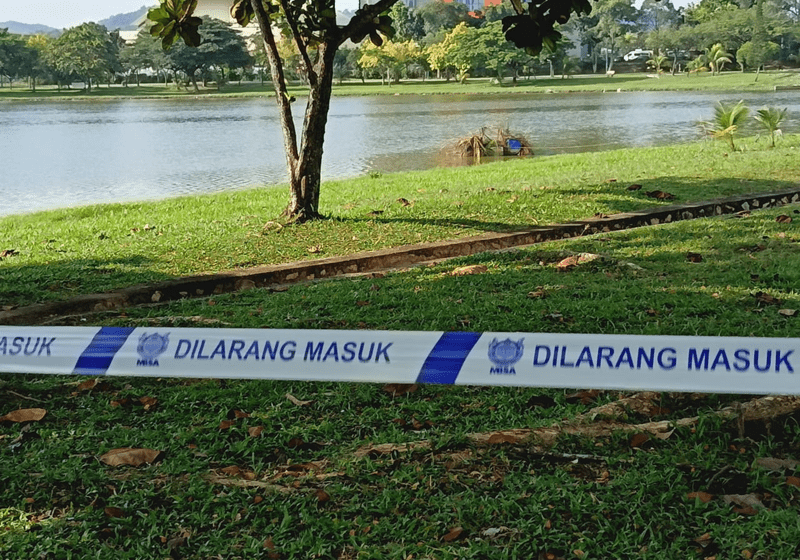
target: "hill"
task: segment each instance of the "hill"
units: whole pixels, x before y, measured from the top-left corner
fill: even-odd
[[[140,18],[150,9],[146,6],[142,6],[139,10],[133,12],[114,15],[98,22],[110,30],[114,30],[118,29],[124,31],[132,31],[138,28],[137,23]]]
[[[10,33],[15,34],[27,35],[44,34],[58,36],[61,32],[61,30],[44,25],[38,24],[28,24],[15,21],[8,21],[4,22],[0,22],[0,29],[4,29],[7,28]]]

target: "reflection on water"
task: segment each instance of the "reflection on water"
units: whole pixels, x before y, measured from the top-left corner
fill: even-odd
[[[282,138],[274,100],[266,98],[204,99],[170,100],[118,100],[103,102],[33,102],[0,104],[0,172],[1,215],[96,202],[148,199],[284,182],[286,173]],[[331,106],[323,167],[323,178],[356,176],[370,171],[393,172],[464,163],[442,155],[442,147],[485,126],[501,126],[528,138],[539,155],[678,143],[698,138],[695,122],[710,118],[719,95],[711,93],[623,93],[550,95],[540,94],[437,96],[392,96],[333,98]],[[754,108],[769,104],[800,115],[800,102],[794,91],[771,94],[747,94],[743,100]],[[740,95],[722,101],[738,101]]]

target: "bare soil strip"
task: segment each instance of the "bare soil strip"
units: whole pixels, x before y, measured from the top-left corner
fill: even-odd
[[[159,283],[134,286],[104,293],[83,295],[69,300],[38,304],[0,311],[0,325],[32,325],[54,323],[63,318],[194,297],[201,297],[255,288],[270,288],[315,280],[393,270],[428,262],[530,245],[544,242],[699,218],[743,212],[779,206],[800,201],[800,187],[783,191],[730,197],[709,201],[665,206],[609,216],[601,215],[578,221],[541,227],[534,227],[512,233],[490,233],[454,240],[404,246],[350,255],[276,265],[255,267],[215,274],[185,277]]]

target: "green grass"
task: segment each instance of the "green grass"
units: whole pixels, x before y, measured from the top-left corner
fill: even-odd
[[[396,397],[375,384],[361,384],[108,378],[90,388],[69,377],[5,375],[0,381],[5,411],[34,405],[49,410],[44,420],[26,427],[0,424],[1,550],[12,558],[399,558],[647,558],[651,559],[796,558],[800,550],[798,467],[764,468],[763,459],[796,459],[800,453],[800,414],[773,418],[768,424],[724,422],[709,413],[744,396],[661,394],[650,416],[631,411],[621,420],[633,424],[701,415],[699,423],[632,446],[631,434],[561,436],[554,447],[541,449],[531,443],[478,446],[469,433],[555,425],[619,397],[612,391],[582,400],[570,390],[424,386]],[[329,280],[274,293],[258,290],[98,316],[99,324],[194,326],[199,320],[237,327],[432,329],[798,337],[800,322],[777,311],[800,306],[800,230],[795,205],[739,217],[718,217],[550,243],[500,254],[486,254],[370,279]],[[101,454],[120,447],[144,447],[164,452],[153,465],[112,468],[96,460]],[[554,267],[562,257],[586,251],[602,257],[564,273]],[[735,495],[758,499],[764,507],[752,512],[725,502]],[[486,264],[485,274],[458,277],[448,274],[455,266]],[[394,452],[360,455],[356,451],[380,444],[395,444]],[[780,304],[766,304],[753,296],[762,291],[780,299]],[[431,447],[405,451],[399,444],[428,442]],[[687,261],[686,251],[701,253],[702,262]],[[796,218],[790,223],[776,220],[781,213]],[[299,407],[285,396],[311,402]],[[264,428],[257,438],[248,433],[252,427]],[[707,504],[693,492],[709,493]]]
[[[515,86],[509,78],[500,84],[492,84],[486,79],[473,79],[462,85],[456,81],[445,82],[441,80],[408,80],[395,84],[382,84],[377,81],[362,82],[351,79],[333,87],[333,94],[339,96],[386,95],[486,94],[491,93],[555,93],[575,91],[695,91],[716,91],[759,92],[772,91],[775,86],[799,86],[800,80],[796,70],[760,72],[757,82],[754,73],[728,72],[715,76],[706,73],[670,75],[664,74],[657,78],[645,73],[628,73],[607,77],[603,74],[578,76],[565,79],[544,77],[520,80]],[[52,87],[38,87],[35,93],[24,87],[0,88],[0,100],[29,99],[102,99],[110,97],[144,97],[148,98],[208,96],[274,96],[271,83],[250,82],[241,84],[231,83],[219,90],[214,86],[201,89],[199,93],[190,88],[177,88],[173,85],[145,84],[138,86],[96,86],[91,93],[75,89],[60,91]],[[303,95],[307,88],[294,84],[289,90],[296,95]]]
[[[83,207],[0,218],[0,250],[13,250],[17,253],[0,261],[0,305],[11,306],[63,299],[82,293],[90,293],[187,275],[354,253],[413,243],[443,240],[492,231],[505,231],[662,205],[643,193],[659,189],[676,195],[676,202],[696,201],[742,193],[773,191],[795,186],[800,167],[796,153],[800,137],[786,135],[775,149],[769,149],[767,139],[743,139],[740,152],[728,153],[723,143],[704,142],[677,146],[555,156],[501,162],[478,166],[370,176],[324,183],[320,209],[331,219],[282,229],[276,222],[288,198],[285,187],[255,189],[158,201]],[[628,185],[643,184],[640,191],[628,191]]]
[[[573,394],[573,389],[423,386],[399,396],[376,384],[110,378],[83,385],[75,377],[4,374],[0,379],[0,415],[29,406],[48,410],[43,420],[26,424],[0,423],[0,558],[363,559],[701,559],[710,558],[790,559],[800,557],[799,483],[800,413],[741,424],[714,416],[714,410],[751,398],[743,395],[660,394],[648,414],[631,409],[617,421],[633,424],[700,416],[698,423],[634,444],[631,433],[562,435],[551,448],[529,442],[481,445],[470,434],[563,424],[621,396],[615,392]],[[513,161],[477,167],[369,177],[325,184],[322,205],[330,220],[279,229],[271,224],[285,202],[285,191],[265,189],[159,202],[89,207],[0,219],[2,247],[20,252],[0,261],[2,303],[22,304],[178,275],[336,254],[630,210],[657,204],[640,193],[657,188],[678,195],[678,202],[796,185],[798,137],[786,137],[772,150],[764,140],[743,139],[741,152],[728,153],[723,142]],[[723,216],[561,241],[501,253],[483,254],[371,278],[339,279],[294,286],[283,292],[255,290],[91,316],[91,324],[160,327],[216,326],[268,328],[448,330],[800,337],[800,318],[780,311],[800,309],[800,204],[738,216]],[[97,458],[123,446],[161,451],[153,465],[110,467]],[[555,264],[575,253],[594,253],[598,258],[562,273]],[[759,501],[757,511],[726,503],[733,495]],[[483,274],[453,276],[454,267],[485,264]]]

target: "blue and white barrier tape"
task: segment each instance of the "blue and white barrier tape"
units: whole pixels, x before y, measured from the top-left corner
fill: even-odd
[[[800,339],[515,333],[225,329],[85,327],[0,327],[0,372],[12,373],[264,379],[399,383],[427,383],[498,386],[575,387],[635,390],[800,394]]]

